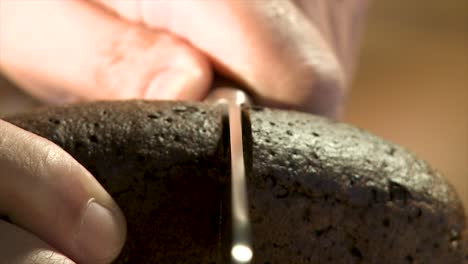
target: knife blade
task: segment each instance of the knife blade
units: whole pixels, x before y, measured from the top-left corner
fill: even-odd
[[[253,256],[251,241],[250,224],[248,210],[248,201],[246,185],[246,178],[244,157],[242,127],[242,105],[251,103],[246,93],[238,87],[224,84],[215,88],[208,97],[206,101],[208,102],[226,104],[228,109],[229,128],[230,138],[231,170],[230,190],[232,231],[232,242],[230,250],[231,262],[235,264],[246,263],[250,263]]]

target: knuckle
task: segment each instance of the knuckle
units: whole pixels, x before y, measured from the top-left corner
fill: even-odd
[[[57,165],[57,159],[59,156],[60,148],[49,141],[35,138],[32,140],[37,140],[32,152],[28,156],[27,160],[26,165],[31,172],[32,175],[46,175],[50,173],[50,168]]]
[[[135,97],[139,97],[142,93],[144,82],[144,77],[149,74],[154,59],[154,52],[151,48],[157,40],[157,36],[151,33],[146,30],[135,27],[130,27],[126,29],[117,31],[111,36],[110,41],[106,43],[100,48],[94,72],[94,81],[96,85],[100,90],[101,97],[110,98]]]
[[[107,99],[118,99],[139,98],[143,97],[148,84],[154,77],[159,72],[169,67],[178,67],[192,70],[192,74],[197,77],[202,77],[208,71],[209,67],[204,57],[178,38],[164,31],[152,30],[142,27],[132,26],[115,32],[108,43],[103,44],[98,54],[98,61],[95,67],[93,81],[99,89],[100,97]]]
[[[57,174],[57,172],[65,172],[70,170],[73,164],[73,159],[62,149],[49,140],[30,134],[24,143],[30,146],[29,150],[19,157],[18,163],[22,166],[27,174],[32,176],[41,178],[47,177],[49,180]]]
[[[94,72],[94,82],[99,89],[100,97],[107,99],[118,99],[139,98],[143,97],[146,86],[158,71],[165,67],[169,61],[173,59],[174,47],[181,46],[175,38],[163,32],[134,26],[116,31],[111,37],[110,41],[104,44],[98,53],[97,63]]]

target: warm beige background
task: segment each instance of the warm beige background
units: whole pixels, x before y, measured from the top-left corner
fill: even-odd
[[[363,40],[361,60],[348,103],[345,120],[408,148],[444,173],[468,206],[468,0],[451,0],[447,1],[435,0],[375,0],[369,14],[367,29]],[[0,79],[0,114],[22,111],[38,103],[23,96]]]
[[[468,209],[468,1],[464,0],[441,1],[437,0],[375,0],[369,14],[367,29],[363,39],[361,59],[349,100],[345,120],[371,131],[382,137],[406,147],[444,173],[449,180],[456,188]]]

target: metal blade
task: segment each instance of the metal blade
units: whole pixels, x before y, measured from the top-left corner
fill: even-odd
[[[248,202],[247,195],[244,156],[242,137],[242,112],[241,105],[249,102],[248,98],[245,93],[238,89],[230,87],[219,87],[214,90],[209,99],[211,101],[215,101],[219,103],[227,103],[228,107],[230,138],[231,162],[231,199],[232,221],[232,237],[231,258],[233,263],[250,263],[253,253],[251,243],[250,224],[248,210]]]

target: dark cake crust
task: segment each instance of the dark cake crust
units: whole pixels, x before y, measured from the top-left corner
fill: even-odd
[[[466,253],[466,238],[462,234],[465,222],[462,206],[454,191],[435,171],[403,149],[353,127],[307,114],[259,108],[245,109],[245,145],[248,174],[248,187],[256,263],[463,263]],[[128,223],[128,239],[123,251],[116,263],[222,263],[223,243],[228,232],[223,211],[229,174],[228,138],[223,107],[203,104],[167,102],[126,101],[122,102],[99,102],[47,108],[31,113],[9,117],[7,121],[51,140],[66,150],[88,169],[111,194],[125,213]]]
[[[402,148],[348,125],[311,115],[258,108],[250,112],[253,142],[253,167],[249,194],[252,200],[252,214],[254,238],[262,238],[254,241],[256,251],[264,254],[257,254],[257,263],[441,263],[462,263],[461,233],[465,223],[463,209],[455,192],[437,172]]]

